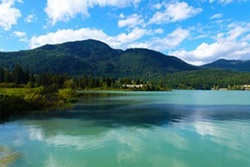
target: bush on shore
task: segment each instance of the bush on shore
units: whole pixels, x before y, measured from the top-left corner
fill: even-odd
[[[3,92],[2,90],[0,93],[0,121],[4,121],[13,118],[22,116],[33,113],[38,110],[47,110],[49,109],[62,107],[70,103],[77,102],[77,95],[75,91],[71,89],[58,89],[54,86],[50,86],[52,87],[41,87],[33,89],[21,88],[5,88]]]

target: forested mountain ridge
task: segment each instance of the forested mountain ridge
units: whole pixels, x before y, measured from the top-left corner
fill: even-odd
[[[122,50],[114,49],[102,42],[94,40],[85,40],[83,41],[70,42],[54,45],[45,45],[36,49],[14,52],[0,52],[0,66],[9,69],[18,64],[24,68],[28,68],[33,74],[49,73],[53,73],[75,75],[82,75],[87,74],[96,77],[100,77],[104,75],[111,77],[128,77],[147,76],[149,77],[163,75],[175,72],[200,69],[197,67],[186,63],[178,58],[171,56],[167,56],[159,52],[147,49],[128,49],[124,51]]]
[[[246,72],[250,72],[250,60],[244,60],[246,61],[240,60],[230,60],[220,59],[218,60],[208,64],[203,65],[202,67],[211,68],[223,69],[235,71]]]

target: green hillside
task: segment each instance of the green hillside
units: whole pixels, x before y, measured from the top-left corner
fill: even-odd
[[[36,49],[14,52],[0,52],[0,66],[9,69],[13,68],[17,63],[24,68],[28,68],[33,74],[50,73],[77,75],[90,75],[96,77],[108,76],[111,77],[131,77],[144,76],[151,77],[180,71],[193,70],[199,69],[198,67],[190,65],[175,57],[165,55],[158,52],[146,49],[129,49],[124,51],[122,50],[113,49],[106,44],[99,41],[91,40],[87,40],[83,41],[70,42],[54,45],[45,45]]]
[[[228,70],[244,72],[250,72],[250,61],[248,60],[244,61],[240,60],[230,60],[220,59],[218,60],[213,62],[205,65],[202,67],[211,68],[224,69]]]

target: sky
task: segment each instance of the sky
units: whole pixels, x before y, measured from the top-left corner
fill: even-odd
[[[163,54],[175,56],[191,64],[200,65],[212,62],[218,59],[230,59],[250,60],[250,0],[191,0],[187,1],[177,0],[0,0],[0,51],[15,51],[31,49],[47,44],[53,44],[90,39],[99,40],[106,43],[114,49],[141,48],[146,48],[162,52]]]

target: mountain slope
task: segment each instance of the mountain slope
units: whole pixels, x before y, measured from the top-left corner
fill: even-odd
[[[12,68],[17,64],[18,64],[25,68],[29,68],[31,72],[36,74],[43,73],[64,73],[72,75],[81,75],[85,74],[100,77],[104,75],[114,77],[149,76],[157,76],[169,73],[188,70],[195,70],[199,68],[191,65],[190,65],[175,57],[163,55],[162,53],[146,49],[129,49],[124,51],[115,49],[113,49],[106,44],[95,40],[87,40],[83,41],[70,42],[54,45],[45,45],[35,49],[16,52],[0,52],[0,66],[7,68]]]
[[[202,66],[202,67],[211,68],[224,69],[236,71],[245,72],[250,72],[250,60],[246,61],[238,60],[230,60],[220,59],[216,61]]]
[[[120,62],[122,70],[123,71],[127,72],[127,76],[130,73],[134,75],[137,73],[144,74],[147,76],[151,76],[157,74],[163,74],[176,72],[180,71],[193,70],[198,68],[193,66],[192,66],[177,58],[172,56],[166,56],[161,53],[154,51],[146,49],[129,49],[125,51],[124,51],[121,56],[120,58]]]

